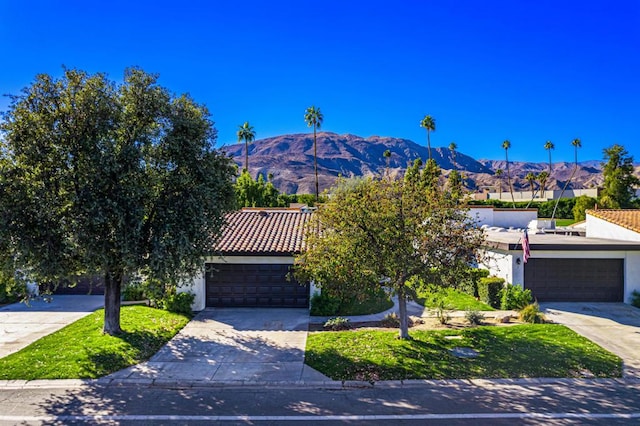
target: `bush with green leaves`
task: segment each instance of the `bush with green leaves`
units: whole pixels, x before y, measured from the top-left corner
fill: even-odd
[[[145,299],[144,290],[139,282],[130,282],[125,285],[122,290],[122,301],[139,301]]]
[[[326,321],[323,326],[325,330],[335,331],[346,330],[351,328],[350,322],[348,318],[340,317],[335,317]]]
[[[0,270],[0,304],[15,303],[28,297],[27,285],[22,281],[17,279],[14,275]]]
[[[315,316],[328,316],[336,314],[340,306],[340,302],[337,298],[332,297],[325,293],[315,293],[310,300],[311,309],[310,310],[310,315]]]
[[[506,280],[493,276],[480,278],[478,285],[478,295],[481,301],[495,308],[499,308],[501,301],[501,292]]]
[[[500,308],[504,310],[521,310],[534,301],[530,289],[524,289],[520,286],[516,285],[508,284],[501,290],[501,303]]]
[[[631,305],[636,307],[639,308],[640,308],[640,292],[639,292],[636,290],[634,290],[631,295]]]
[[[465,312],[465,319],[472,325],[481,325],[483,321],[485,318],[484,314],[479,311],[474,310],[470,310]]]
[[[544,323],[544,319],[542,314],[537,303],[532,303],[523,308],[520,312],[519,315],[520,320],[527,323],[532,323],[536,324],[540,323]]]
[[[194,293],[188,292],[179,292],[175,293],[170,293],[166,295],[162,301],[162,308],[168,311],[176,313],[184,314],[190,316],[193,314],[192,308],[191,307],[194,301],[195,297]]]

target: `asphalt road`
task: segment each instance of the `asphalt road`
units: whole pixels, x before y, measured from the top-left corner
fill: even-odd
[[[562,380],[549,383],[506,383],[493,381],[467,382],[443,382],[435,384],[398,387],[386,386],[355,389],[322,389],[303,387],[212,387],[175,389],[141,386],[83,386],[70,389],[58,388],[0,389],[0,425],[143,424],[147,425],[184,424],[241,424],[246,425],[315,424],[330,425],[334,424],[481,425],[558,425],[591,424],[614,425],[640,424],[640,381],[587,381]]]

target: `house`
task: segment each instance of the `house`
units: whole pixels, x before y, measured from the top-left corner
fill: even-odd
[[[640,210],[636,209],[625,209],[611,210],[607,209],[603,210],[586,210],[586,221],[585,225],[587,237],[600,238],[608,238],[626,241],[633,241],[640,242]]]
[[[613,238],[615,235],[595,237],[587,232],[588,237],[530,232],[529,237],[530,256],[525,263],[523,256],[522,240],[524,233],[522,229],[516,230],[494,228],[486,230],[487,239],[486,260],[479,266],[490,270],[492,274],[504,278],[507,282],[519,285],[531,290],[534,297],[540,302],[551,301],[574,302],[628,302],[634,290],[640,291],[640,240],[633,241]]]
[[[206,259],[203,273],[194,279],[190,287],[183,288],[195,293],[194,310],[201,310],[207,307],[309,307],[309,284],[299,284],[291,274],[291,268],[294,262],[294,256],[304,250],[304,228],[313,214],[302,209],[290,208],[273,209],[269,208],[246,208],[239,211],[230,213],[226,218],[227,222],[220,240],[210,256]]]

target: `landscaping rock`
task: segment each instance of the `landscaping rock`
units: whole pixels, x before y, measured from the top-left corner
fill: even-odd
[[[479,354],[477,351],[471,348],[465,347],[456,347],[450,350],[450,352],[455,356],[461,358],[474,358],[478,356]]]

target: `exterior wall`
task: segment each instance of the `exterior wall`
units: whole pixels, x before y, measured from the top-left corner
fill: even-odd
[[[630,303],[631,295],[634,290],[640,292],[640,251],[550,251],[536,250],[531,252],[531,258],[576,258],[599,259],[624,259],[624,303]],[[491,250],[487,252],[489,260],[480,266],[490,270],[491,275],[495,275],[504,279],[509,283],[523,286],[524,282],[524,263],[517,264],[517,260],[522,258],[522,250],[510,251],[495,251]]]
[[[503,278],[507,283],[516,284],[522,286],[524,278],[524,270],[521,264],[517,265],[517,259],[520,258],[521,253],[510,251],[509,252],[488,250],[484,253],[485,257],[485,261],[479,264],[479,268],[488,269],[491,275]]]
[[[469,210],[469,215],[476,220],[478,226],[486,225],[490,227],[515,228],[527,228],[530,222],[537,219],[537,210],[535,209],[524,210],[520,209],[516,210],[512,209],[499,209],[483,207],[471,207]]]
[[[586,189],[566,189],[562,195],[563,198],[574,198],[582,195],[586,195],[590,197],[597,198],[598,194],[598,188],[588,188]],[[533,201],[545,201],[560,198],[562,191],[560,190],[550,190],[546,189],[544,198],[540,197],[540,191],[536,191],[536,197]],[[507,190],[503,190],[501,198],[499,192],[492,192],[488,194],[488,199],[498,199],[504,201],[511,201],[511,193]],[[532,195],[531,191],[514,191],[514,201],[530,201]]]
[[[206,289],[204,264],[209,263],[253,264],[294,264],[294,257],[290,256],[228,256],[226,257],[207,257],[203,265],[201,272],[194,277],[191,281],[181,286],[178,290],[183,292],[190,291],[196,296],[192,305],[193,311],[199,311],[205,309],[206,305]]]
[[[598,238],[640,242],[640,233],[633,231],[599,218],[593,216],[587,213],[586,220],[586,236],[592,238]]]

